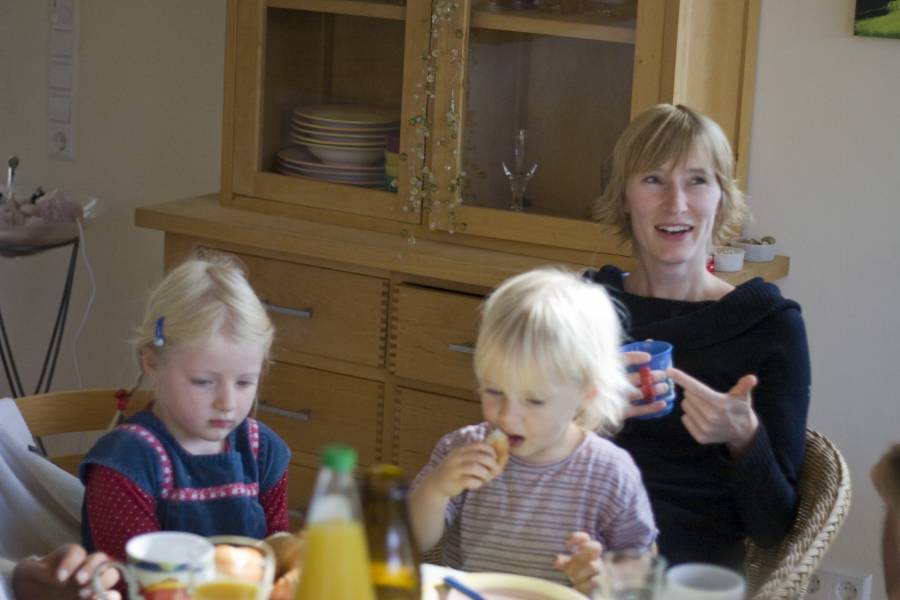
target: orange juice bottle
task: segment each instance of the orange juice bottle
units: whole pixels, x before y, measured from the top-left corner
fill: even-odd
[[[375,600],[370,572],[367,547],[356,484],[352,476],[356,461],[356,452],[347,446],[333,445],[325,448],[322,453],[322,466],[318,475],[307,521],[305,549],[302,564],[301,577],[293,600]]]

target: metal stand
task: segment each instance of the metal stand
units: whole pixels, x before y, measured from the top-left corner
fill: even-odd
[[[23,248],[18,251],[7,249],[2,253],[6,256],[23,256],[53,248],[71,245],[72,247],[64,288],[54,327],[34,394],[45,393],[49,391],[61,346],[72,289],[79,245],[78,237],[59,244],[37,248]],[[7,334],[1,310],[0,311],[0,359],[13,397],[18,398],[26,395],[18,371],[11,346]]]

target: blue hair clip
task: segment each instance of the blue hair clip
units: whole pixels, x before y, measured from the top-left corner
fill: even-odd
[[[165,345],[164,328],[164,317],[160,317],[156,322],[155,331],[155,335],[153,341],[153,345],[157,347],[161,347]]]

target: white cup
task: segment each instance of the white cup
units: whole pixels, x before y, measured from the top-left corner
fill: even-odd
[[[126,582],[131,600],[152,600],[159,597],[181,597],[176,592],[186,595],[197,582],[211,579],[214,571],[214,547],[211,542],[200,536],[188,533],[169,531],[163,531],[137,535],[126,543],[127,563],[111,561],[102,564],[94,573],[93,584],[95,594],[100,598],[106,598],[100,579],[106,569],[115,568],[121,571]]]
[[[700,563],[686,563],[670,568],[666,575],[666,600],[745,600],[746,586],[743,576],[726,568],[710,564]]]

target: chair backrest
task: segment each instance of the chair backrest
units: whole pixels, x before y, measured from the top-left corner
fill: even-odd
[[[57,392],[16,398],[15,402],[33,436],[38,437],[67,433],[76,433],[103,430],[108,427],[115,413],[115,389],[94,389]],[[77,475],[77,468],[84,456],[84,453],[50,457],[52,461],[67,471]],[[149,392],[137,390],[130,400],[126,416],[130,415],[144,407],[149,400]]]
[[[849,509],[851,496],[851,486],[848,468],[839,450],[821,433],[807,428],[805,457],[798,484],[799,510],[793,526],[780,545],[770,549],[763,549],[748,541],[744,567],[752,600],[791,599],[804,597],[811,576],[815,571],[838,531]]]

